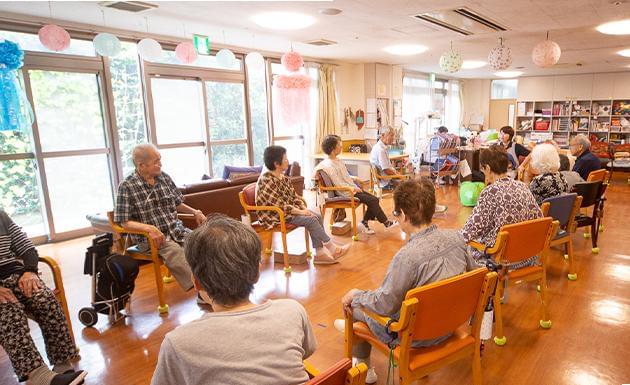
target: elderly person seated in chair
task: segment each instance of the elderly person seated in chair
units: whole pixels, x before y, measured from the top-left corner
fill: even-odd
[[[119,185],[114,212],[114,221],[129,230],[146,232],[155,242],[159,249],[159,254],[170,271],[183,289],[187,291],[193,288],[190,269],[185,259],[182,245],[186,236],[191,230],[185,227],[177,215],[178,212],[193,214],[198,224],[202,223],[205,219],[204,214],[199,210],[194,209],[184,203],[182,194],[176,186],[170,176],[162,171],[161,156],[156,147],[151,144],[139,144],[133,150],[133,160],[136,170]],[[148,243],[141,237],[135,239],[143,250],[148,250]]]
[[[591,143],[587,136],[583,134],[579,134],[570,139],[569,147],[572,155],[576,157],[575,163],[572,170],[578,173],[585,180],[587,180],[589,174],[592,172],[603,168],[601,162],[597,156],[596,156],[590,151]]]
[[[399,175],[389,159],[388,146],[392,144],[394,139],[394,129],[391,127],[382,127],[380,131],[378,142],[373,146],[370,155],[370,163],[377,169],[379,173],[389,176]],[[380,180],[380,188],[394,188],[400,181],[392,178],[391,180]]]
[[[514,180],[507,175],[508,167],[508,158],[506,150],[501,145],[493,145],[486,149],[482,149],[479,156],[480,167],[485,176],[486,186],[481,192],[471,215],[460,232],[466,241],[476,241],[490,247],[494,245],[498,232],[502,226],[534,219],[541,218],[542,212],[527,185],[522,182]],[[535,263],[537,258],[535,256],[518,265],[509,266],[510,269],[514,269]],[[480,259],[484,255],[475,250],[474,257]]]
[[[579,173],[570,170],[570,162],[569,157],[563,154],[559,154],[559,158],[560,166],[559,171],[562,175],[564,179],[567,183],[568,189],[569,192],[573,191],[575,184],[584,182],[584,180]]]
[[[366,234],[374,234],[374,230],[369,227],[369,221],[376,219],[387,228],[395,224],[395,222],[389,220],[380,205],[379,199],[375,196],[361,189],[355,182],[349,174],[347,169],[343,162],[336,157],[342,152],[342,138],[336,135],[328,135],[323,140],[321,146],[323,152],[328,155],[328,158],[319,163],[315,168],[315,172],[322,170],[328,175],[335,186],[344,186],[354,188],[354,196],[367,206],[367,210],[361,223]],[[348,195],[348,192],[339,192],[339,194]]]
[[[429,145],[429,163],[431,163],[431,170],[433,173],[437,173],[446,169],[454,168],[459,162],[458,157],[452,154],[440,155],[440,150],[455,148],[459,143],[459,137],[448,133],[448,128],[444,126],[439,126],[437,130],[436,134],[430,138]],[[437,182],[439,184],[445,184],[446,180],[442,179],[445,177],[438,177]],[[454,180],[458,175],[455,174],[450,177]]]
[[[398,219],[402,230],[406,233],[408,241],[396,254],[390,263],[385,277],[380,287],[375,290],[366,290],[352,289],[341,299],[345,311],[352,311],[354,320],[366,322],[371,331],[384,343],[392,342],[392,338],[382,326],[361,311],[362,307],[381,315],[398,319],[400,308],[407,292],[414,288],[455,276],[475,267],[475,263],[469,255],[466,243],[460,234],[452,230],[444,230],[431,223],[435,207],[435,187],[428,178],[403,181],[394,192],[394,214]],[[376,374],[370,362],[371,345],[364,341],[353,345],[353,357],[359,362],[365,362],[369,368],[366,383],[376,383]],[[425,347],[438,344],[449,337],[450,333],[433,340],[418,340],[413,342],[413,347]],[[334,326],[340,331],[344,331],[344,320],[337,319]]]
[[[78,357],[77,351],[68,329],[68,325],[63,311],[53,292],[38,277],[38,254],[33,244],[26,235],[9,217],[5,212],[0,210],[0,345],[6,352],[20,381],[29,380],[31,385],[67,385],[81,384],[86,375],[85,371],[74,371],[70,361]],[[27,313],[37,322],[42,332],[49,362],[53,366],[52,370],[45,364],[32,339],[29,332]]]
[[[551,144],[544,143],[535,146],[531,153],[531,157],[530,166],[532,173],[536,175],[531,181],[529,187],[537,202],[540,206],[545,199],[554,197],[560,195],[569,191],[567,182],[559,171],[560,163],[559,155],[556,148]]]
[[[284,173],[289,165],[286,153],[286,149],[280,146],[268,146],[264,152],[264,163],[268,170],[262,173],[257,182],[256,189],[256,206],[274,206],[282,209],[286,217],[286,222],[298,226],[304,227],[309,233],[316,252],[314,264],[329,264],[338,263],[337,259],[346,253],[351,245],[336,244],[326,233],[323,227],[321,215],[308,209],[304,200],[294,189],[289,179]],[[261,224],[267,228],[272,228],[280,223],[279,215],[275,212],[269,211],[259,211],[258,216]]]
[[[309,379],[302,361],[313,353],[316,347],[316,341],[305,309],[294,299],[265,300],[262,304],[252,303],[249,298],[259,277],[261,254],[261,244],[257,235],[250,227],[221,214],[211,214],[207,221],[190,234],[185,243],[185,255],[192,269],[195,288],[204,300],[213,306],[214,312],[205,315],[168,333],[163,340],[151,385],[196,385],[209,384],[258,385],[301,384]]]

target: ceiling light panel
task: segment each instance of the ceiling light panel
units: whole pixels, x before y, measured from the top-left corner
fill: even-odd
[[[523,74],[523,72],[521,71],[498,71],[500,72],[495,72],[494,75],[499,77],[506,78],[514,78],[519,76]]]
[[[626,19],[624,20],[620,20],[602,24],[595,28],[600,32],[605,34],[614,35],[630,35],[630,19]]]

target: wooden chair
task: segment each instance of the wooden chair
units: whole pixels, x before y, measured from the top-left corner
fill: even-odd
[[[239,200],[245,212],[250,218],[253,229],[259,234],[267,233],[271,235],[275,232],[280,232],[282,236],[284,264],[284,272],[289,274],[292,270],[289,261],[287,242],[286,235],[299,227],[295,225],[286,223],[285,215],[281,208],[273,206],[257,206],[255,199],[256,182],[246,186],[239,194]],[[260,222],[256,220],[256,213],[260,211],[273,211],[277,213],[279,217],[280,223],[271,229],[266,229]],[[311,255],[310,248],[309,234],[306,228],[304,228],[307,257]],[[272,237],[269,237],[269,241],[265,246],[265,252],[271,253],[271,245]],[[253,213],[254,218],[251,217]]]
[[[322,372],[320,372],[309,364],[307,361],[304,361],[305,367],[311,379],[304,385],[364,385],[368,368],[364,363],[359,363],[356,367],[352,367],[352,362],[350,359],[344,358],[329,368]]]
[[[53,258],[46,256],[39,256],[39,262],[45,264],[50,268],[53,278],[54,288],[51,289],[60,304],[65,316],[69,332],[73,343],[78,351],[79,349],[76,344],[69,312],[61,272],[58,264]]]
[[[485,267],[463,274],[408,291],[400,309],[400,317],[398,321],[361,309],[370,317],[382,325],[388,327],[390,332],[396,332],[400,339],[400,345],[393,350],[393,355],[398,364],[400,384],[406,385],[452,362],[465,358],[472,358],[473,384],[478,385],[482,383],[480,355],[480,331],[484,310],[489,297],[494,290],[498,273],[488,272]],[[352,313],[348,312],[345,319],[345,352],[347,357],[351,358],[353,345],[356,340],[366,341],[388,356],[391,348],[373,335],[366,324],[362,322],[353,322]],[[438,345],[425,348],[411,348],[412,341],[438,338],[451,332],[452,336]],[[472,327],[467,326],[472,316]]]
[[[162,268],[163,262],[159,255],[157,246],[147,232],[129,230],[114,222],[113,217],[113,212],[109,211],[107,214],[109,222],[116,236],[115,237],[119,250],[137,260],[151,262],[153,267],[158,297],[158,312],[161,314],[168,313],[169,307],[165,301],[163,284],[173,282],[173,278],[167,268],[167,274],[162,277]],[[131,234],[145,237],[150,249],[146,252],[141,252],[137,245],[130,245],[128,242]]]
[[[502,298],[507,287],[531,281],[539,281],[541,300],[541,311],[542,319],[538,322],[542,328],[547,329],[552,325],[547,309],[548,297],[546,280],[547,256],[551,240],[556,233],[559,226],[558,221],[554,221],[550,216],[538,219],[502,226],[497,236],[496,242],[492,248],[486,249],[486,246],[474,241],[468,243],[473,247],[484,252],[490,256],[494,256],[496,262],[504,266],[503,270],[504,274],[500,276],[494,299],[494,303],[496,326],[496,335],[493,341],[500,346],[505,344],[507,340],[504,334],[502,319]],[[535,255],[539,256],[541,264],[513,270],[508,270],[505,266],[523,261]]]
[[[584,227],[590,227],[590,232],[584,232],[584,238],[591,238],[592,246],[592,253],[599,254],[599,248],[597,245],[599,231],[603,230],[603,206],[605,199],[604,194],[608,185],[602,181],[594,181],[575,184],[574,191],[583,198],[581,204],[581,209],[586,209],[584,213],[578,213],[575,219],[577,228]],[[591,215],[587,213],[589,208],[592,208]]]
[[[459,163],[454,164],[442,164],[439,169],[435,170],[431,169],[431,175],[434,179],[437,184],[439,179],[445,176],[449,177],[458,175],[459,171]],[[442,160],[447,161],[449,155],[458,154],[456,155],[459,159],[459,152],[458,148],[454,147],[447,148],[440,148],[437,152],[438,156],[438,160]]]
[[[600,181],[604,182],[608,182],[608,177],[610,173],[610,172],[605,169],[598,169],[600,170],[596,170],[589,173],[586,181],[589,182]]]
[[[381,181],[387,181],[388,183],[392,181],[399,181],[401,182],[409,179],[410,175],[406,174],[399,174],[391,175],[383,174],[376,165],[370,164],[370,175],[371,173],[370,182],[370,192],[374,194],[379,198],[383,197],[384,193],[383,189],[380,184]]]
[[[322,216],[324,219],[327,209],[351,209],[352,217],[352,229],[353,231],[352,240],[357,241],[358,237],[356,210],[359,207],[363,207],[363,214],[365,214],[365,206],[358,199],[354,197],[354,192],[353,188],[345,186],[335,186],[327,173],[322,170],[318,170],[316,176],[319,193],[328,196],[324,198],[324,202],[320,206]],[[334,194],[337,192],[345,192],[351,196],[349,197]],[[334,215],[330,215],[330,226],[334,225]]]
[[[579,211],[583,197],[573,193],[545,199],[541,207],[544,217],[550,216],[559,222],[559,229],[550,242],[550,246],[565,245],[565,253],[564,258],[569,260],[569,272],[567,276],[569,280],[577,280],[577,274],[574,267],[574,260],[572,236],[576,229],[575,218]]]

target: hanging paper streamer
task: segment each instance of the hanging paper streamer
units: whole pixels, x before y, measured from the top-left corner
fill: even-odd
[[[272,99],[274,116],[279,117],[279,124],[285,127],[294,127],[300,124],[308,124],[310,120],[310,93],[311,79],[308,75],[297,73],[303,64],[303,59],[298,53],[290,52],[282,56],[281,61],[285,68],[293,73],[286,75],[279,75],[275,76],[273,84],[274,89],[277,96]]]
[[[24,53],[16,43],[6,40],[0,42],[0,131],[27,129],[33,123],[32,110],[21,87],[17,77],[17,70],[22,67],[23,63]]]

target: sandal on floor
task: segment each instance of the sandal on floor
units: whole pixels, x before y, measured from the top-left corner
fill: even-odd
[[[333,258],[336,260],[340,258],[347,253],[351,246],[350,244],[348,244],[341,246],[337,246],[336,250],[334,254],[332,254]]]
[[[322,260],[314,259],[313,262],[316,265],[327,265],[339,263],[340,262],[336,259],[324,259]],[[316,256],[315,258],[317,258]]]

